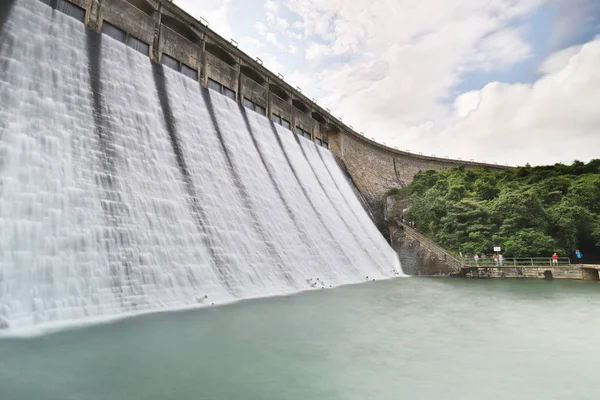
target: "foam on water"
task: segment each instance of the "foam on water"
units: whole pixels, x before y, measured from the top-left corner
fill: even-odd
[[[174,71],[151,63],[148,57],[108,37],[86,30],[84,25],[36,0],[18,0],[0,16],[0,318],[15,332],[109,320],[137,314],[226,303],[242,299],[293,293],[303,290],[362,282],[366,276],[379,279],[393,276],[400,268],[397,258],[365,213],[331,153],[229,100]]]

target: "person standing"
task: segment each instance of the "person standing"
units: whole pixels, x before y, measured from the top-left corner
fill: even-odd
[[[478,265],[479,259],[479,255],[477,254],[474,255],[475,264]]]
[[[558,254],[555,252],[552,256],[552,265],[558,265]]]
[[[500,266],[503,266],[503,256],[504,255],[500,254],[498,256],[498,261]]]
[[[582,265],[583,264],[582,259],[582,252],[581,254],[580,250],[576,250],[576,255],[578,263],[578,264]]]

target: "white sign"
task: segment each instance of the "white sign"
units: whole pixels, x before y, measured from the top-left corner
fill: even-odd
[[[494,247],[494,252],[501,252],[501,247]]]

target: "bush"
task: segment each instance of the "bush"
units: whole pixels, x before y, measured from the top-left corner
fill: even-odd
[[[409,196],[409,192],[408,187],[403,187],[405,188],[393,188],[388,191],[387,195],[390,196],[397,196],[405,198]]]

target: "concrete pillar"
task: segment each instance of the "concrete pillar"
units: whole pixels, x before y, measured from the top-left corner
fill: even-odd
[[[205,76],[204,67],[205,50],[205,46],[204,33],[199,44],[198,57],[198,62],[197,66],[198,70],[198,78],[200,83],[202,84],[204,80],[204,74]]]
[[[296,130],[296,126],[298,125],[298,121],[297,115],[300,111],[293,105],[294,95],[293,93],[290,93],[288,97],[287,103],[291,106],[289,108],[291,113],[290,117],[290,121],[291,127],[292,132],[297,133]]]
[[[202,44],[203,49],[202,58],[202,71],[203,69],[202,83],[201,81],[202,86],[206,88],[208,84],[208,62],[206,54],[207,53],[206,48],[206,36],[205,39]]]
[[[266,107],[267,111],[267,118],[270,120],[272,120],[272,96],[271,92],[269,88],[270,80],[268,76],[266,80],[267,90],[267,103]]]
[[[297,112],[299,112],[292,104],[291,108],[292,112],[291,121],[290,121],[292,126],[291,128],[293,132],[297,134],[297,130],[296,127],[298,126],[298,122],[299,118],[297,116]]]
[[[312,123],[311,136],[311,140],[314,141],[315,141],[315,139],[319,133],[319,122],[315,120],[312,117],[312,112],[315,110],[311,110],[313,111],[310,111],[310,115]]]
[[[330,130],[328,133],[328,138],[329,148],[332,153],[337,157],[343,160],[344,158],[344,138],[345,134],[341,133],[342,132]]]
[[[89,29],[93,30],[97,32],[101,30],[101,24],[103,5],[104,0],[92,0],[90,8],[87,14],[87,19],[86,23]]]
[[[242,104],[243,100],[241,94],[241,88],[242,84],[241,79],[241,60],[237,58],[237,64],[235,65],[237,85],[236,86],[236,98],[238,103]]]
[[[157,8],[154,13],[153,17],[155,24],[151,55],[152,60],[157,63],[160,63],[161,59],[161,53],[160,49],[161,35],[162,7],[164,7],[159,3]]]

